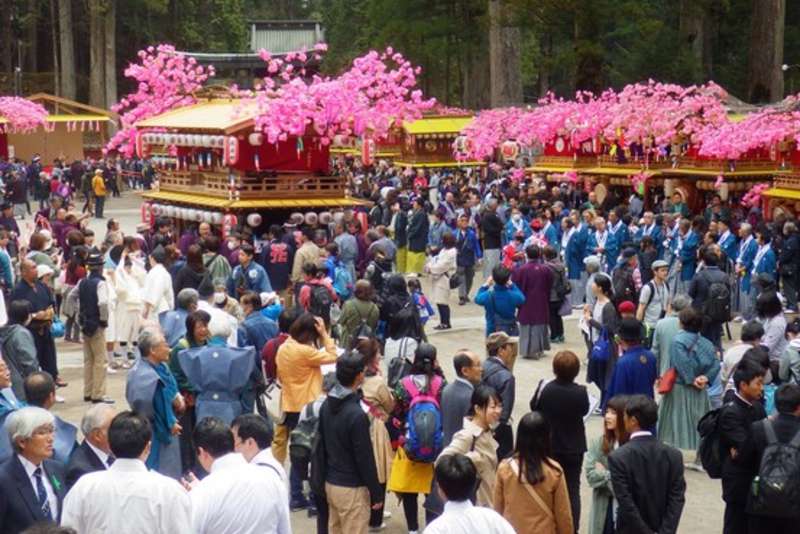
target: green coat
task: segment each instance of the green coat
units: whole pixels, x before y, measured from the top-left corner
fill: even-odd
[[[588,534],[603,534],[608,506],[613,497],[610,471],[608,467],[608,457],[602,451],[603,438],[601,436],[591,441],[584,459],[584,470],[588,484],[592,489],[592,499],[589,520]],[[599,462],[606,468],[602,471],[595,466]]]
[[[672,341],[680,329],[680,324],[676,315],[670,314],[657,322],[655,327],[651,349],[653,354],[656,356],[659,376],[661,376],[671,367],[670,358],[670,349]]]

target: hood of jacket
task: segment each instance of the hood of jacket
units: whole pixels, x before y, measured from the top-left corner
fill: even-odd
[[[16,332],[20,329],[26,328],[20,324],[8,324],[0,327],[0,347],[4,345],[8,339],[15,335]]]
[[[328,394],[327,401],[331,409],[334,414],[341,412],[345,405],[357,398],[357,393],[351,389],[343,386],[337,382]]]

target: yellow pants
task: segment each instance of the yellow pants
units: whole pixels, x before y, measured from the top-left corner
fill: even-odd
[[[289,428],[285,425],[276,424],[273,440],[271,447],[273,455],[279,463],[284,464],[286,460],[288,450]]]
[[[406,272],[407,256],[407,247],[397,248],[395,261],[396,263],[396,272],[401,273]]]

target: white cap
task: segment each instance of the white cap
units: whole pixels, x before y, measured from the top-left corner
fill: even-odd
[[[41,278],[46,275],[50,274],[54,274],[54,270],[50,267],[49,266],[44,264],[41,264],[37,266],[37,278]]]

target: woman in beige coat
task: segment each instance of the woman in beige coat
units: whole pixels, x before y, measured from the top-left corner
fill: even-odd
[[[543,415],[538,412],[532,412],[525,415],[519,423],[515,453],[512,457],[502,462],[498,469],[494,492],[494,506],[496,511],[509,521],[518,534],[573,534],[575,531],[572,518],[570,500],[563,471],[558,463],[550,458],[550,427]]]
[[[381,373],[380,364],[381,359],[380,346],[377,340],[373,338],[358,340],[354,349],[364,356],[366,368],[366,377],[361,387],[363,397],[362,401],[369,407],[370,433],[374,457],[377,470],[378,479],[384,490],[390,473],[394,454],[386,424],[390,414],[395,406],[395,399],[387,384],[386,379]],[[381,528],[383,524],[383,509],[371,510],[369,528]]]
[[[449,302],[451,289],[450,285],[451,277],[455,276],[457,269],[457,256],[455,235],[447,231],[442,238],[443,248],[431,260],[426,266],[425,270],[432,275],[432,286],[431,299],[437,306],[441,323],[433,329],[442,330],[451,328]]]
[[[498,422],[502,411],[502,402],[496,391],[491,386],[479,386],[473,391],[471,399],[471,406],[464,420],[463,428],[454,435],[450,444],[440,453],[439,457],[456,454],[462,454],[468,457],[475,465],[480,483],[477,489],[476,498],[477,505],[492,508],[493,504],[493,496],[497,466],[497,442],[494,440],[491,427]]]

